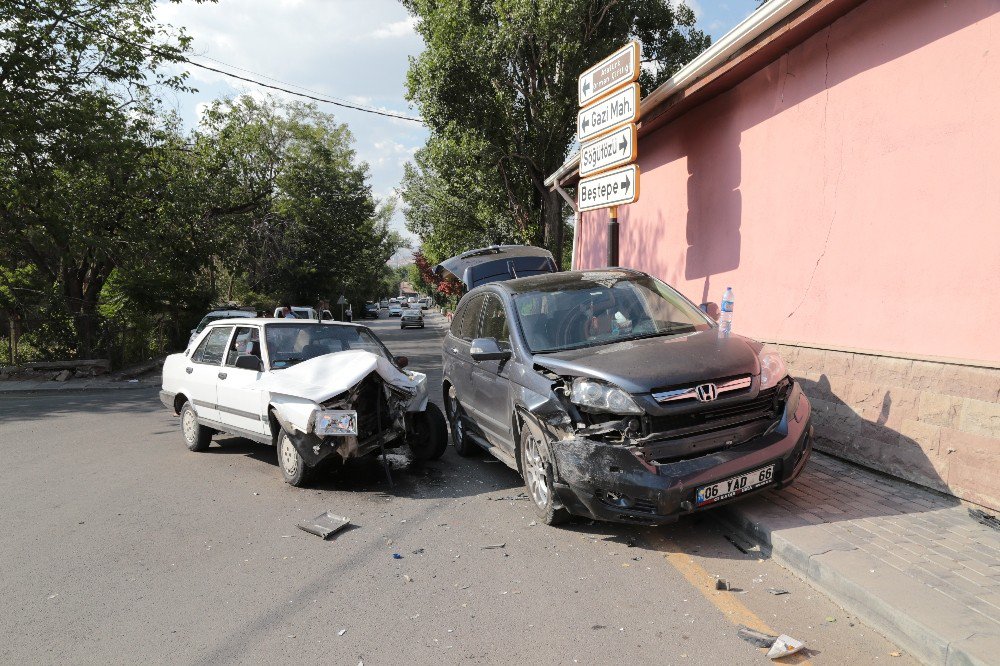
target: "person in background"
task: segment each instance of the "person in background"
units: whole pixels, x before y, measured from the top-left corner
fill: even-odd
[[[282,306],[281,313],[282,318],[286,318],[296,319],[297,317],[292,310],[291,305],[286,303]]]

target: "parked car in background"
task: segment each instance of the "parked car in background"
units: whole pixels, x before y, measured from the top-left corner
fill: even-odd
[[[402,316],[402,306],[398,303],[391,303],[389,307],[389,316],[391,317]]]
[[[380,309],[388,309],[389,305],[389,301],[386,299],[384,299],[380,301],[379,305]]]
[[[401,329],[409,327],[413,327],[424,328],[423,314],[419,307],[409,307],[402,310],[400,324]]]
[[[334,320],[332,313],[328,310],[322,310],[319,314],[315,308],[304,306],[292,306],[291,309],[296,318],[300,319],[315,320],[319,319],[324,320]],[[281,318],[282,307],[275,308],[273,316],[276,318]]]
[[[364,305],[363,318],[373,318],[377,319],[379,315],[379,305],[373,302],[369,302]]]
[[[428,297],[420,298],[418,302],[421,309],[426,310],[430,308],[432,304],[432,300]]]
[[[484,448],[521,474],[539,517],[549,525],[563,521],[571,514],[634,524],[661,524],[766,488],[782,488],[797,479],[811,453],[813,436],[810,403],[778,354],[748,337],[720,334],[716,323],[671,287],[642,272],[612,268],[581,272],[557,272],[510,280],[492,279],[472,288],[461,300],[443,345],[443,391],[455,449],[464,456]],[[465,275],[500,276],[508,267],[463,264]]]
[[[167,357],[163,367],[161,402],[180,418],[181,431],[187,447],[194,452],[207,450],[215,433],[223,432],[278,447],[278,461],[286,483],[302,487],[319,466],[407,445],[416,459],[425,460],[440,458],[447,445],[447,427],[441,410],[428,400],[426,374],[406,370],[407,358],[393,356],[369,328],[355,324],[277,319],[242,318],[219,320],[207,326],[187,351]]]
[[[246,318],[255,317],[257,313],[253,310],[235,309],[221,309],[214,310],[205,315],[199,323],[196,328],[192,329],[189,339],[189,346],[205,328],[209,324],[214,321],[230,318]]]

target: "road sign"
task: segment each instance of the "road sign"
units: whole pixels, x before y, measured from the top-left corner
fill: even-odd
[[[578,116],[578,139],[582,143],[623,125],[637,121],[639,116],[639,83],[633,83],[625,88],[579,111]]]
[[[343,305],[347,303],[347,301],[344,295],[341,295],[336,302],[337,305]]]
[[[585,177],[635,161],[637,154],[637,132],[635,123],[630,123],[624,127],[620,128],[582,145],[580,151],[580,176]]]
[[[578,206],[579,212],[633,203],[639,198],[639,170],[635,163],[624,167],[588,178],[580,180],[577,188],[578,196]]]
[[[640,71],[640,56],[641,48],[638,41],[631,41],[625,46],[604,59],[584,72],[578,80],[579,106],[584,106],[626,84],[634,81],[638,78]]]

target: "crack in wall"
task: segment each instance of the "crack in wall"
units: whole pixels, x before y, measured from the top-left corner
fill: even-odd
[[[804,292],[800,300],[786,317],[786,321],[795,315],[807,299],[814,281],[819,266],[826,254],[830,238],[838,216],[837,199],[841,179],[843,172],[843,143],[841,143],[839,166],[833,189],[833,209],[827,232],[822,249],[814,265]],[[824,104],[822,126],[822,132],[825,140],[827,129],[830,92],[829,84],[830,42],[833,26],[828,26],[824,47],[826,51],[824,78]],[[824,149],[822,173],[827,174],[828,151]]]

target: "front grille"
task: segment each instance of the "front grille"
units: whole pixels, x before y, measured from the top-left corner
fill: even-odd
[[[705,408],[692,412],[649,417],[647,434],[660,432],[669,433],[669,437],[678,437],[732,427],[760,419],[774,419],[783,407],[787,383],[783,383],[773,388],[762,391],[754,398],[733,404],[723,404],[708,403]]]

